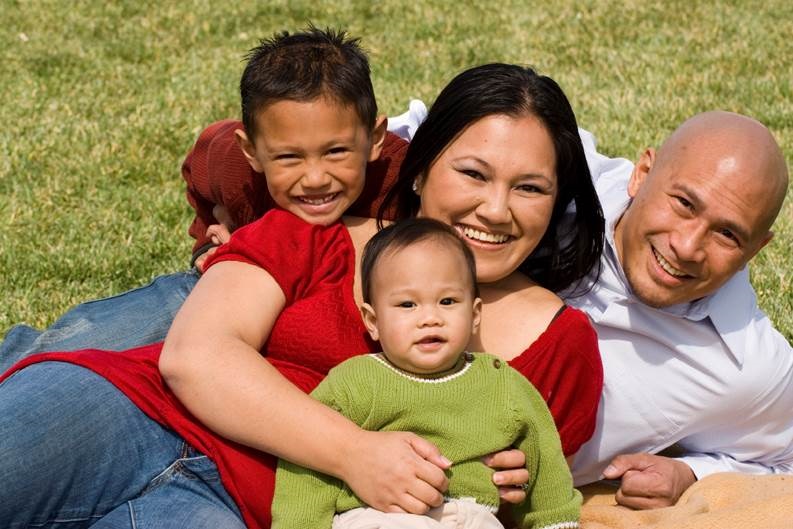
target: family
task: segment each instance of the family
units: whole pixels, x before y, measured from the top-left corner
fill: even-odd
[[[580,494],[572,487],[605,479],[618,480],[617,502],[639,510],[672,504],[698,479],[723,470],[763,474],[793,473],[793,350],[758,307],[745,265],[773,238],[770,230],[788,190],[785,158],[769,130],[751,117],[717,111],[699,114],[682,123],[658,149],[647,148],[635,164],[598,154],[592,135],[580,129],[565,94],[552,79],[518,65],[490,64],[469,68],[452,79],[428,110],[419,101],[393,120],[378,115],[367,59],[356,40],[339,31],[313,29],[278,34],[251,51],[240,84],[242,120],[211,124],[200,136],[182,166],[194,218],[194,270],[158,278],[146,287],[75,307],[45,331],[14,326],[0,345],[0,474],[2,527],[192,528],[341,527],[577,527]]]

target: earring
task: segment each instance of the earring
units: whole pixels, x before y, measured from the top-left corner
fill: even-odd
[[[418,185],[416,180],[414,180],[412,184],[412,190],[414,193],[418,193]]]

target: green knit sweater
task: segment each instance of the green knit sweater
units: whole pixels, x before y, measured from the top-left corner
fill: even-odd
[[[571,475],[564,458],[559,437],[545,402],[536,390],[523,376],[499,358],[479,352],[462,370],[441,379],[420,379],[397,370],[377,355],[357,356],[335,367],[311,395],[337,410],[368,431],[410,431],[435,444],[453,464],[447,472],[449,483],[448,498],[473,498],[477,503],[497,509],[500,503],[497,488],[492,481],[492,470],[480,461],[483,456],[510,447],[517,447],[525,453],[530,480],[526,501],[512,508],[516,526],[530,528],[552,527],[563,529],[578,527],[581,494],[573,488]],[[339,480],[281,460],[277,471],[275,494],[272,509],[274,529],[330,529],[334,514],[365,505]]]

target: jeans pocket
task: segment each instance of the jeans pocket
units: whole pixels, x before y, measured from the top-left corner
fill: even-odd
[[[189,479],[195,479],[207,482],[220,482],[220,475],[216,465],[209,457],[198,452],[190,447],[186,456],[179,460],[177,465],[182,473]]]

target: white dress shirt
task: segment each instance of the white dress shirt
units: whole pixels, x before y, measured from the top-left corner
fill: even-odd
[[[755,293],[749,282],[747,268],[740,271],[715,293],[699,300],[662,309],[650,308],[634,298],[614,250],[614,228],[628,204],[627,184],[634,165],[626,159],[611,159],[598,153],[592,134],[579,129],[596,189],[606,217],[606,238],[600,278],[590,291],[581,297],[566,298],[567,303],[588,313],[597,331],[604,371],[604,386],[594,437],[577,452],[572,470],[577,486],[600,479],[603,470],[616,455],[637,452],[656,453],[675,444],[685,452],[682,458],[699,478],[718,471],[736,471],[750,473],[793,473],[793,349],[757,306]],[[410,111],[388,121],[408,140],[427,113],[420,102],[411,102]]]
[[[612,458],[618,454],[638,452],[656,453],[674,444],[684,451],[682,458],[699,478],[718,471],[737,471],[749,473],[793,473],[793,349],[758,307],[745,267],[715,293],[697,301],[660,309],[650,308],[634,298],[616,254],[613,230],[629,202],[627,184],[634,165],[626,160],[608,158],[596,152],[593,136],[583,131],[582,139],[606,220],[606,236],[601,275],[589,294],[566,301],[590,315],[597,332],[604,368],[604,386],[595,434],[577,453],[573,470],[577,485],[596,481]]]

